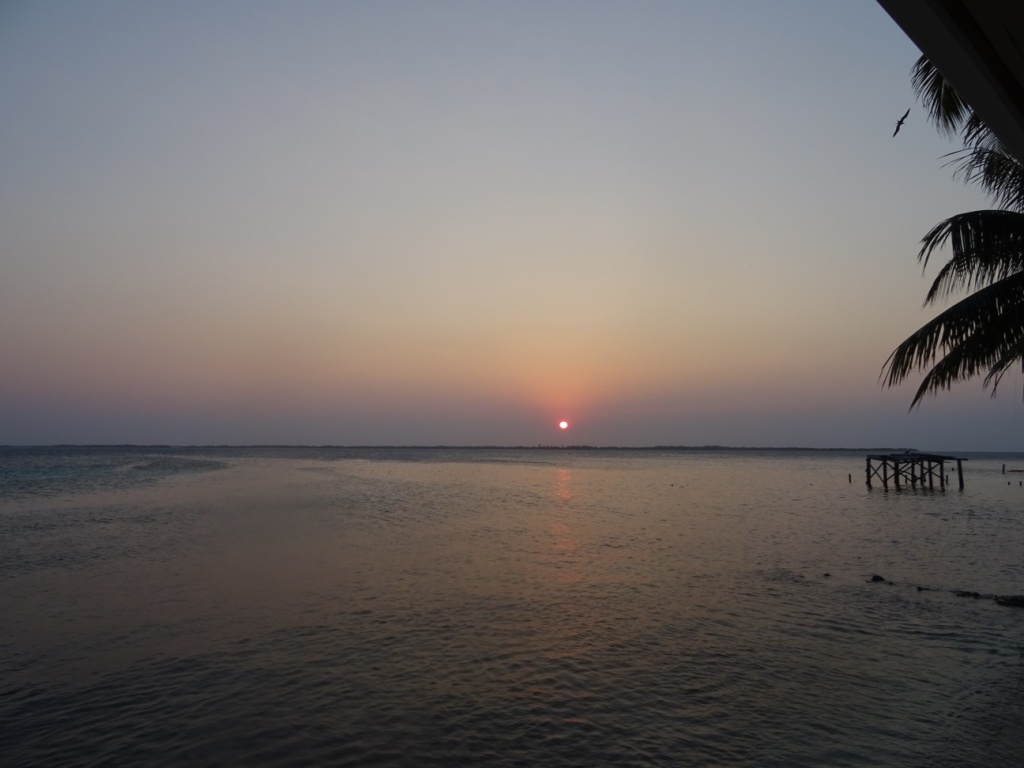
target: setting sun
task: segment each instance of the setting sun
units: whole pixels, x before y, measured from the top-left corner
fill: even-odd
[[[559,427],[564,430],[568,428],[569,424],[568,422],[563,420],[563,421],[559,422]]]

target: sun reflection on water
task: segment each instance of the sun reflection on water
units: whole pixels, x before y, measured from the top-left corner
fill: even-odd
[[[556,491],[556,498],[560,501],[568,501],[572,499],[571,491],[569,486],[572,474],[570,469],[566,468],[560,468],[557,470]]]

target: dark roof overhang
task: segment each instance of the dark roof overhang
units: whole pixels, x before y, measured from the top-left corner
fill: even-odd
[[[1024,163],[1024,3],[1020,0],[877,0],[880,4],[918,47],[954,86],[959,94],[981,117],[1017,159]]]

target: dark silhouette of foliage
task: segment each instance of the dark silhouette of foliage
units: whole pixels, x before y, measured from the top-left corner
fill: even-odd
[[[881,377],[885,386],[898,386],[915,372],[926,372],[910,406],[917,407],[925,396],[950,388],[953,384],[984,374],[983,384],[995,392],[1005,372],[1018,363],[1024,363],[1024,167],[1001,143],[928,59],[922,56],[911,71],[914,90],[938,130],[950,136],[959,134],[964,148],[951,154],[955,178],[981,187],[998,208],[959,214],[939,223],[924,236],[918,258],[925,268],[938,250],[948,247],[952,257],[941,267],[926,296],[926,307],[962,291],[973,292],[938,315],[899,345],[883,366]]]

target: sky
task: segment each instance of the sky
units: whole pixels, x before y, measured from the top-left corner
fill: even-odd
[[[994,400],[976,379],[908,410],[919,378],[893,390],[879,385],[880,369],[894,347],[939,310],[922,306],[929,278],[916,259],[920,238],[943,217],[988,206],[981,193],[954,180],[943,156],[957,147],[927,123],[908,82],[918,51],[874,0],[713,0],[610,2],[598,0],[299,2],[7,2],[0,4],[0,444],[698,445],[916,448],[922,450],[1024,450],[1024,379],[1008,374]],[[911,114],[895,139],[893,125],[909,106]]]

